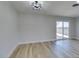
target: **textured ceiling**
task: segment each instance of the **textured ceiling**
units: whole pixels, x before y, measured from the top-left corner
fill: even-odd
[[[21,13],[35,13],[49,15],[62,16],[75,17],[79,17],[79,6],[75,7],[73,7],[71,6],[77,2],[75,1],[43,1],[42,7],[41,10],[37,11],[33,10],[31,6],[29,1],[20,1],[16,2],[11,2],[12,5],[15,9],[16,10]]]

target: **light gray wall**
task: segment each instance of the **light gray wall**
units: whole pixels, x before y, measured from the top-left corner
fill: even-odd
[[[78,39],[79,41],[79,17],[77,18],[76,19],[76,39]]]
[[[75,38],[75,22],[74,18],[64,17],[60,17],[47,15],[43,15],[31,14],[21,14],[19,17],[20,22],[19,23],[19,28],[20,30],[19,31],[20,35],[21,39],[20,37],[21,42],[35,42],[39,41],[37,42],[41,41],[45,41],[56,40],[56,21],[67,21],[70,23],[69,26],[70,31],[69,29],[70,34],[69,32],[70,39]]]
[[[70,20],[70,29],[69,27],[70,31],[69,29],[70,33],[69,32],[70,35],[70,39],[76,39],[76,19],[74,18]]]
[[[8,57],[8,56],[10,52],[16,45],[18,41],[17,42],[18,38],[17,40],[18,35],[17,30],[17,22],[16,24],[17,20],[16,22],[17,19],[15,11],[11,8],[8,2],[0,2],[0,57]]]
[[[56,26],[55,28],[56,24],[56,18],[51,16],[47,16],[34,14],[21,14],[19,17],[20,22],[19,25],[20,32],[21,42],[33,42],[46,41],[55,40],[56,32]]]

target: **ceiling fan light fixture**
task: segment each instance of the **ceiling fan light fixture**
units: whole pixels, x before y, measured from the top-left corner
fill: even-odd
[[[39,1],[33,1],[32,4],[32,8],[35,10],[40,10],[42,6],[42,3]]]

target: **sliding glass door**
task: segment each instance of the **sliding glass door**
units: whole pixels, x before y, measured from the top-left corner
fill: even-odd
[[[57,21],[56,24],[56,39],[65,39],[69,38],[69,22],[63,21]]]

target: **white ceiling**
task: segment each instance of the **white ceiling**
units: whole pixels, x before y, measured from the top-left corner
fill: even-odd
[[[44,14],[49,15],[62,16],[75,17],[79,17],[79,6],[75,7],[73,7],[71,6],[77,2],[75,1],[43,1],[42,9],[38,11],[33,10],[30,4],[29,5],[29,1],[20,1],[16,2],[11,2],[12,5],[15,9],[16,10],[19,12],[24,13],[33,13]]]

